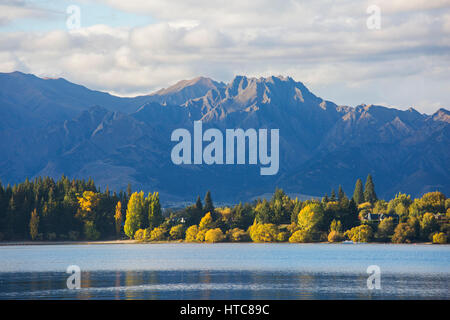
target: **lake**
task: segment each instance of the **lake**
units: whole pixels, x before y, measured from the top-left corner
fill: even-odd
[[[246,243],[195,244],[181,243],[159,244],[111,244],[63,245],[0,246],[0,299],[450,299],[450,245],[342,244],[299,244],[277,243],[264,244]],[[81,289],[68,289],[66,283],[69,275],[66,270],[69,265],[78,265],[81,271]],[[368,277],[367,268],[373,265],[379,266],[381,288],[369,290],[367,284]]]

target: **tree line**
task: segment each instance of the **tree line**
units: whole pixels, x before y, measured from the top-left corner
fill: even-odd
[[[421,198],[413,199],[408,195],[400,193],[388,201],[378,199],[372,177],[368,175],[364,187],[360,178],[356,182],[353,195],[349,198],[340,185],[337,193],[333,190],[321,198],[302,201],[290,198],[282,189],[276,189],[271,199],[259,199],[253,202],[215,208],[209,190],[202,201],[199,196],[195,204],[179,209],[162,209],[158,193],[133,192],[129,184],[126,191],[110,192],[107,187],[102,193],[92,180],[69,179],[63,175],[57,182],[51,178],[38,178],[12,186],[3,186],[0,182],[0,240],[66,240],[133,239],[141,241],[161,241],[172,240],[192,242],[242,242],[246,241],[261,242],[338,242],[346,240],[357,242],[368,242],[372,241],[401,243],[420,242],[446,243],[449,236],[450,200],[442,193],[437,191],[424,194]]]

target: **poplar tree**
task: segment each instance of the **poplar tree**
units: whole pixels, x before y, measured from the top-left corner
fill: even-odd
[[[151,229],[153,229],[157,227],[161,224],[162,220],[162,214],[160,202],[159,198],[159,194],[160,193],[156,192],[151,196],[150,202],[149,211],[148,221],[150,230]]]
[[[139,193],[136,192],[132,194],[128,203],[124,228],[125,233],[131,240],[134,236],[135,232],[139,229],[143,227],[144,223],[144,196],[142,191]]]
[[[120,235],[122,224],[122,205],[120,201],[118,201],[116,206],[115,213],[115,217],[114,215],[115,220],[115,224],[116,236],[119,237]]]
[[[38,235],[39,221],[40,219],[37,213],[36,209],[35,208],[31,214],[30,223],[29,221],[30,233],[31,239],[34,240],[36,239]]]

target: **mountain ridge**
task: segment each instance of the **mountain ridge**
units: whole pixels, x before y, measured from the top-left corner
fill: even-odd
[[[284,76],[256,77],[237,76],[229,83],[218,82],[205,77],[182,81],[148,95],[131,98],[122,98],[99,92],[59,79],[47,80],[14,72],[9,80],[7,74],[0,74],[0,97],[0,147],[4,152],[0,159],[0,178],[4,182],[18,182],[27,177],[42,175],[93,178],[112,190],[126,187],[129,181],[135,187],[149,191],[158,189],[167,200],[188,200],[210,188],[220,200],[244,200],[272,191],[277,185],[289,192],[320,196],[341,184],[350,195],[356,180],[372,173],[381,197],[390,196],[400,191],[415,195],[436,189],[449,193],[450,172],[446,164],[450,162],[450,112],[443,108],[430,115],[420,113],[414,109],[402,110],[375,105],[341,106],[316,96],[302,83]],[[193,120],[202,120],[205,127],[228,128],[280,128],[280,173],[273,177],[260,177],[256,166],[176,166],[170,162],[170,151],[174,144],[170,140],[170,133],[177,128],[192,130]],[[42,116],[51,113],[53,117],[46,119]]]

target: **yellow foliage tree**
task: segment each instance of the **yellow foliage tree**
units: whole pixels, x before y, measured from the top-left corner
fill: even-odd
[[[210,243],[221,242],[226,238],[220,228],[216,228],[214,229],[209,229],[205,234],[205,241]]]
[[[301,229],[305,230],[310,231],[316,230],[319,225],[323,220],[324,216],[324,213],[321,205],[317,203],[313,203],[307,205],[302,209],[298,215],[298,225]]]
[[[251,239],[255,242],[274,242],[277,240],[277,236],[279,232],[278,228],[275,224],[271,224],[269,223],[267,224],[254,224],[250,226],[248,231]]]
[[[299,243],[312,242],[312,235],[310,231],[309,230],[301,229],[302,230],[295,231],[289,239],[289,242],[294,243]]]
[[[205,215],[201,220],[199,224],[199,229],[201,230],[206,229],[210,229],[213,225],[213,220],[210,212],[209,212],[205,214]]]
[[[183,224],[179,224],[174,226],[170,229],[169,234],[171,238],[171,239],[176,240],[185,238],[184,237],[184,226]]]
[[[368,242],[372,239],[373,233],[372,228],[368,225],[361,225],[346,231],[345,234],[348,238],[354,242]]]
[[[196,237],[198,232],[198,226],[196,225],[191,225],[186,231],[186,235],[185,240],[189,242],[193,242],[196,241]]]
[[[438,244],[445,244],[447,243],[447,239],[446,235],[442,232],[438,233],[435,233],[432,238],[433,242],[433,243]]]
[[[205,241],[205,235],[208,230],[209,229],[200,229],[197,234],[195,239],[197,242],[201,242]]]

